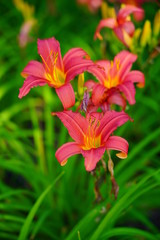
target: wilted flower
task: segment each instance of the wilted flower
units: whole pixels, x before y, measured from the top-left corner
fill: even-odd
[[[128,151],[128,142],[124,139],[118,136],[110,136],[116,129],[131,118],[124,112],[107,111],[103,116],[102,113],[96,113],[88,114],[86,118],[79,113],[75,113],[71,111],[64,111],[62,112],[53,113],[53,115],[57,115],[67,129],[70,135],[74,140],[76,142],[69,142],[63,145],[57,150],[55,155],[59,162],[63,167],[67,162],[68,158],[76,154],[82,154],[85,159],[85,167],[87,171],[91,171],[95,168],[97,163],[102,157],[105,151],[111,149],[121,151],[116,154],[119,158],[126,158]]]
[[[143,87],[145,82],[143,73],[139,71],[130,71],[132,64],[136,61],[137,57],[136,55],[131,53],[127,51],[121,51],[114,59],[114,61],[102,60],[96,62],[97,65],[99,65],[99,68],[90,67],[89,72],[96,76],[99,81],[99,83],[90,80],[89,82],[85,84],[88,87],[93,89],[92,94],[92,102],[96,105],[102,105],[104,108],[106,104],[115,104],[125,107],[125,97],[128,101],[130,105],[135,103],[135,90],[134,83],[138,83],[137,86],[139,87]],[[124,94],[120,96],[120,92]]]
[[[116,17],[114,18],[112,18],[102,19],[99,24],[96,30],[94,37],[95,39],[98,38],[101,40],[103,39],[102,35],[100,33],[101,29],[105,27],[107,27],[113,29],[114,32],[118,38],[124,45],[129,46],[130,44],[130,40],[134,33],[135,29],[134,25],[130,19],[129,15],[136,12],[137,13],[141,13],[144,11],[141,9],[130,5],[126,5],[126,6],[120,9]]]
[[[87,58],[89,58],[86,52],[80,48],[74,48],[68,51],[62,59],[59,42],[53,37],[52,38],[43,40],[38,39],[38,52],[41,57],[43,63],[36,61],[30,61],[21,73],[26,79],[21,89],[20,88],[19,98],[21,98],[27,94],[32,87],[41,86],[47,84],[51,87],[55,88],[55,90],[61,101],[65,110],[75,104],[75,95],[72,86],[70,82],[76,75],[80,74],[88,69],[88,67],[93,65],[92,61]]]

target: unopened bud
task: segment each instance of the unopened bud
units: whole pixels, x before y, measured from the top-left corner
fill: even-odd
[[[144,47],[148,44],[150,44],[152,31],[151,28],[151,24],[149,20],[146,20],[145,24],[144,25],[140,41],[140,45],[143,47]]]
[[[115,9],[113,7],[109,7],[107,3],[106,2],[102,2],[101,6],[102,18],[105,18],[103,19],[108,18],[115,18],[116,16]]]
[[[154,37],[155,35],[157,38],[160,33],[160,10],[158,10],[155,16],[153,26],[153,31]]]
[[[79,96],[83,96],[84,92],[84,73],[83,73],[79,75],[78,78],[78,94]]]

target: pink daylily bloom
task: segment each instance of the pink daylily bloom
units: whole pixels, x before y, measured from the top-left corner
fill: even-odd
[[[55,90],[63,105],[64,109],[71,107],[75,104],[75,96],[74,91],[70,82],[77,75],[87,71],[88,67],[93,65],[93,62],[89,58],[88,54],[80,48],[74,48],[70,50],[66,53],[62,59],[59,42],[53,37],[52,38],[43,40],[38,39],[38,52],[42,59],[42,63],[35,61],[30,61],[27,65],[22,72],[22,76],[26,78],[23,85],[20,89],[19,98],[21,98],[27,94],[32,87],[41,86],[47,84],[51,87],[55,88]]]
[[[99,24],[96,30],[94,37],[95,39],[98,38],[101,40],[103,39],[102,34],[101,36],[100,32],[102,28],[107,27],[113,29],[114,32],[118,38],[124,45],[128,46],[130,42],[130,38],[133,36],[135,29],[134,25],[131,20],[130,21],[129,15],[133,13],[143,13],[143,9],[130,5],[126,5],[125,7],[120,9],[116,17],[117,18],[112,18],[102,19]]]
[[[102,3],[102,0],[77,0],[78,3],[83,5],[87,5],[89,10],[92,12],[93,12],[97,11],[98,7],[99,9]]]
[[[105,107],[104,103],[107,104],[116,104],[121,106],[125,109],[125,100],[126,98],[131,105],[135,103],[135,90],[134,83],[137,83],[137,87],[144,87],[145,82],[143,73],[139,71],[134,70],[130,71],[132,64],[137,60],[137,55],[136,55],[124,50],[117,54],[113,61],[101,60],[96,62],[99,68],[95,68],[91,67],[88,71],[98,78],[99,83],[94,82],[90,80],[88,83],[86,82],[85,86],[90,89],[92,89],[92,102],[96,105],[102,105]],[[119,93],[124,93],[122,94]]]
[[[76,154],[82,154],[85,159],[85,167],[87,171],[91,171],[95,168],[97,163],[102,157],[106,149],[107,151],[112,149],[120,152],[116,154],[120,158],[126,158],[128,151],[128,142],[124,139],[118,136],[110,136],[117,128],[122,125],[129,120],[131,120],[129,116],[124,112],[108,111],[103,115],[100,113],[94,113],[88,114],[86,118],[79,113],[75,113],[71,111],[64,111],[62,112],[52,113],[52,115],[57,115],[67,129],[70,135],[74,140],[74,142],[70,142],[63,145],[57,150],[55,155],[59,162],[63,167],[67,162],[68,158]]]
[[[101,108],[103,112],[110,110],[112,104],[114,104],[120,106],[121,106],[124,110],[126,106],[126,102],[124,98],[120,93],[115,87],[113,88],[108,89],[103,86],[103,84],[100,84],[92,80],[88,80],[84,85],[86,88],[87,86],[88,91],[92,92],[91,103],[92,103],[91,108],[87,108],[88,112],[91,112],[93,107],[93,106],[98,108],[99,107]],[[96,76],[95,72],[94,75]],[[99,79],[98,76],[97,78]]]
[[[118,2],[128,5],[133,5],[133,6],[141,8],[143,3],[147,2],[151,2],[151,0],[115,0],[114,2]],[[137,21],[141,21],[144,17],[144,12],[138,13],[134,12],[136,13],[133,13],[134,17]],[[155,2],[155,0],[152,0],[152,2]],[[113,2],[113,0],[111,1]]]

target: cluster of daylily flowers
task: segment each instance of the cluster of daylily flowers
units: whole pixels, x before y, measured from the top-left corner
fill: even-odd
[[[144,87],[145,82],[143,73],[137,70],[131,70],[133,63],[137,60],[137,55],[132,53],[127,50],[123,50],[116,55],[112,61],[106,60],[100,60],[93,62],[85,51],[80,48],[71,48],[62,58],[59,42],[53,37],[48,39],[42,40],[38,39],[38,52],[42,60],[42,63],[33,60],[29,62],[22,72],[22,76],[26,79],[19,93],[19,99],[28,94],[31,88],[38,86],[43,86],[47,84],[49,87],[54,88],[63,106],[63,111],[57,112],[51,114],[58,117],[67,129],[69,134],[74,141],[65,143],[57,150],[55,155],[62,167],[67,163],[68,158],[76,154],[81,154],[85,160],[84,164],[87,171],[93,171],[100,160],[104,163],[103,157],[106,150],[109,158],[108,163],[108,168],[113,180],[113,163],[110,154],[110,150],[118,150],[117,157],[123,159],[127,157],[128,151],[128,143],[123,137],[113,135],[115,130],[129,120],[133,121],[125,111],[127,102],[131,105],[135,104],[135,88],[134,84],[136,83],[137,87]],[[105,19],[101,20],[95,32],[94,37],[102,39],[100,31],[103,27],[111,28],[122,43],[128,47],[128,39],[132,39],[135,29],[131,20],[128,16],[132,13],[137,14],[142,17],[144,14],[143,9],[132,5],[126,5],[112,18]],[[95,77],[97,81],[90,79],[84,82],[84,72],[88,72]],[[74,77],[78,76],[78,89],[75,94],[71,81],[77,81]],[[120,106],[121,111],[112,110],[115,105]],[[77,109],[75,112],[69,109],[75,105]],[[98,0],[96,6],[103,2]],[[89,7],[93,10],[93,4]],[[79,0],[81,3],[86,1]],[[134,1],[138,3],[143,1]]]
[[[55,89],[56,92],[63,105],[64,109],[62,112],[52,113],[53,115],[57,115],[67,129],[74,142],[66,143],[57,150],[56,157],[62,166],[64,165],[69,157],[76,154],[82,154],[85,159],[85,167],[87,171],[91,171],[95,168],[97,163],[103,157],[104,151],[113,149],[121,152],[116,155],[120,158],[126,158],[128,151],[128,144],[126,140],[120,137],[111,135],[115,129],[123,124],[131,118],[124,111],[118,112],[111,110],[111,105],[114,104],[120,105],[125,111],[126,104],[126,100],[131,104],[135,104],[135,90],[134,83],[136,82],[139,87],[144,86],[144,75],[139,71],[130,71],[132,65],[136,60],[137,56],[127,51],[122,51],[115,57],[113,61],[101,60],[94,63],[83,49],[79,48],[73,48],[66,53],[62,59],[59,42],[53,37],[52,38],[43,40],[38,40],[38,52],[42,59],[42,63],[35,61],[30,61],[23,71],[22,76],[26,78],[19,94],[19,98],[21,98],[27,94],[32,87],[41,86],[46,84]],[[75,105],[75,94],[72,86],[70,82],[78,75],[83,73],[85,70],[93,74],[99,82],[89,80],[83,85],[86,89],[82,98],[81,104],[81,108],[86,114],[85,118],[78,112],[73,112],[69,109]],[[80,83],[83,77],[81,74],[79,79]],[[100,108],[102,112],[96,112]]]

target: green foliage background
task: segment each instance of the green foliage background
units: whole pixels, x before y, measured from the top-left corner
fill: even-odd
[[[128,108],[127,112],[134,119],[134,123],[128,123],[116,131],[119,135],[126,138],[130,144],[128,158],[124,160],[118,160],[114,153],[113,158],[115,165],[115,177],[120,187],[119,195],[116,201],[111,194],[111,186],[108,173],[107,181],[100,186],[104,200],[98,204],[94,202],[94,185],[93,176],[85,171],[83,159],[79,156],[72,157],[62,169],[55,157],[55,150],[70,139],[67,131],[56,117],[51,117],[51,111],[62,111],[62,106],[54,90],[47,86],[34,88],[24,99],[18,99],[19,89],[24,81],[20,74],[23,69],[31,59],[40,60],[37,50],[37,38],[43,39],[54,36],[60,43],[63,56],[71,47],[81,47],[86,50],[93,60],[102,58],[102,48],[106,48],[105,57],[112,59],[115,54],[124,47],[120,44],[109,31],[109,42],[106,46],[98,41],[93,41],[93,35],[96,27],[101,17],[100,12],[92,14],[85,9],[78,6],[74,0],[70,1],[57,0],[39,1],[27,1],[35,6],[35,17],[38,22],[37,27],[32,34],[34,40],[23,49],[19,48],[17,39],[23,20],[21,13],[16,9],[12,1],[1,0],[0,7],[0,132],[0,239],[16,239],[20,240],[31,239],[65,239],[70,240],[79,239],[124,239],[160,239],[160,215],[159,211],[160,205],[160,164],[159,160],[160,154],[160,106],[160,55],[147,62],[150,53],[147,49],[141,54],[136,66],[145,73],[146,85],[144,89],[137,89],[135,105]],[[157,8],[155,4],[145,4],[146,17],[152,21]],[[74,83],[75,89],[77,84],[76,79]]]

